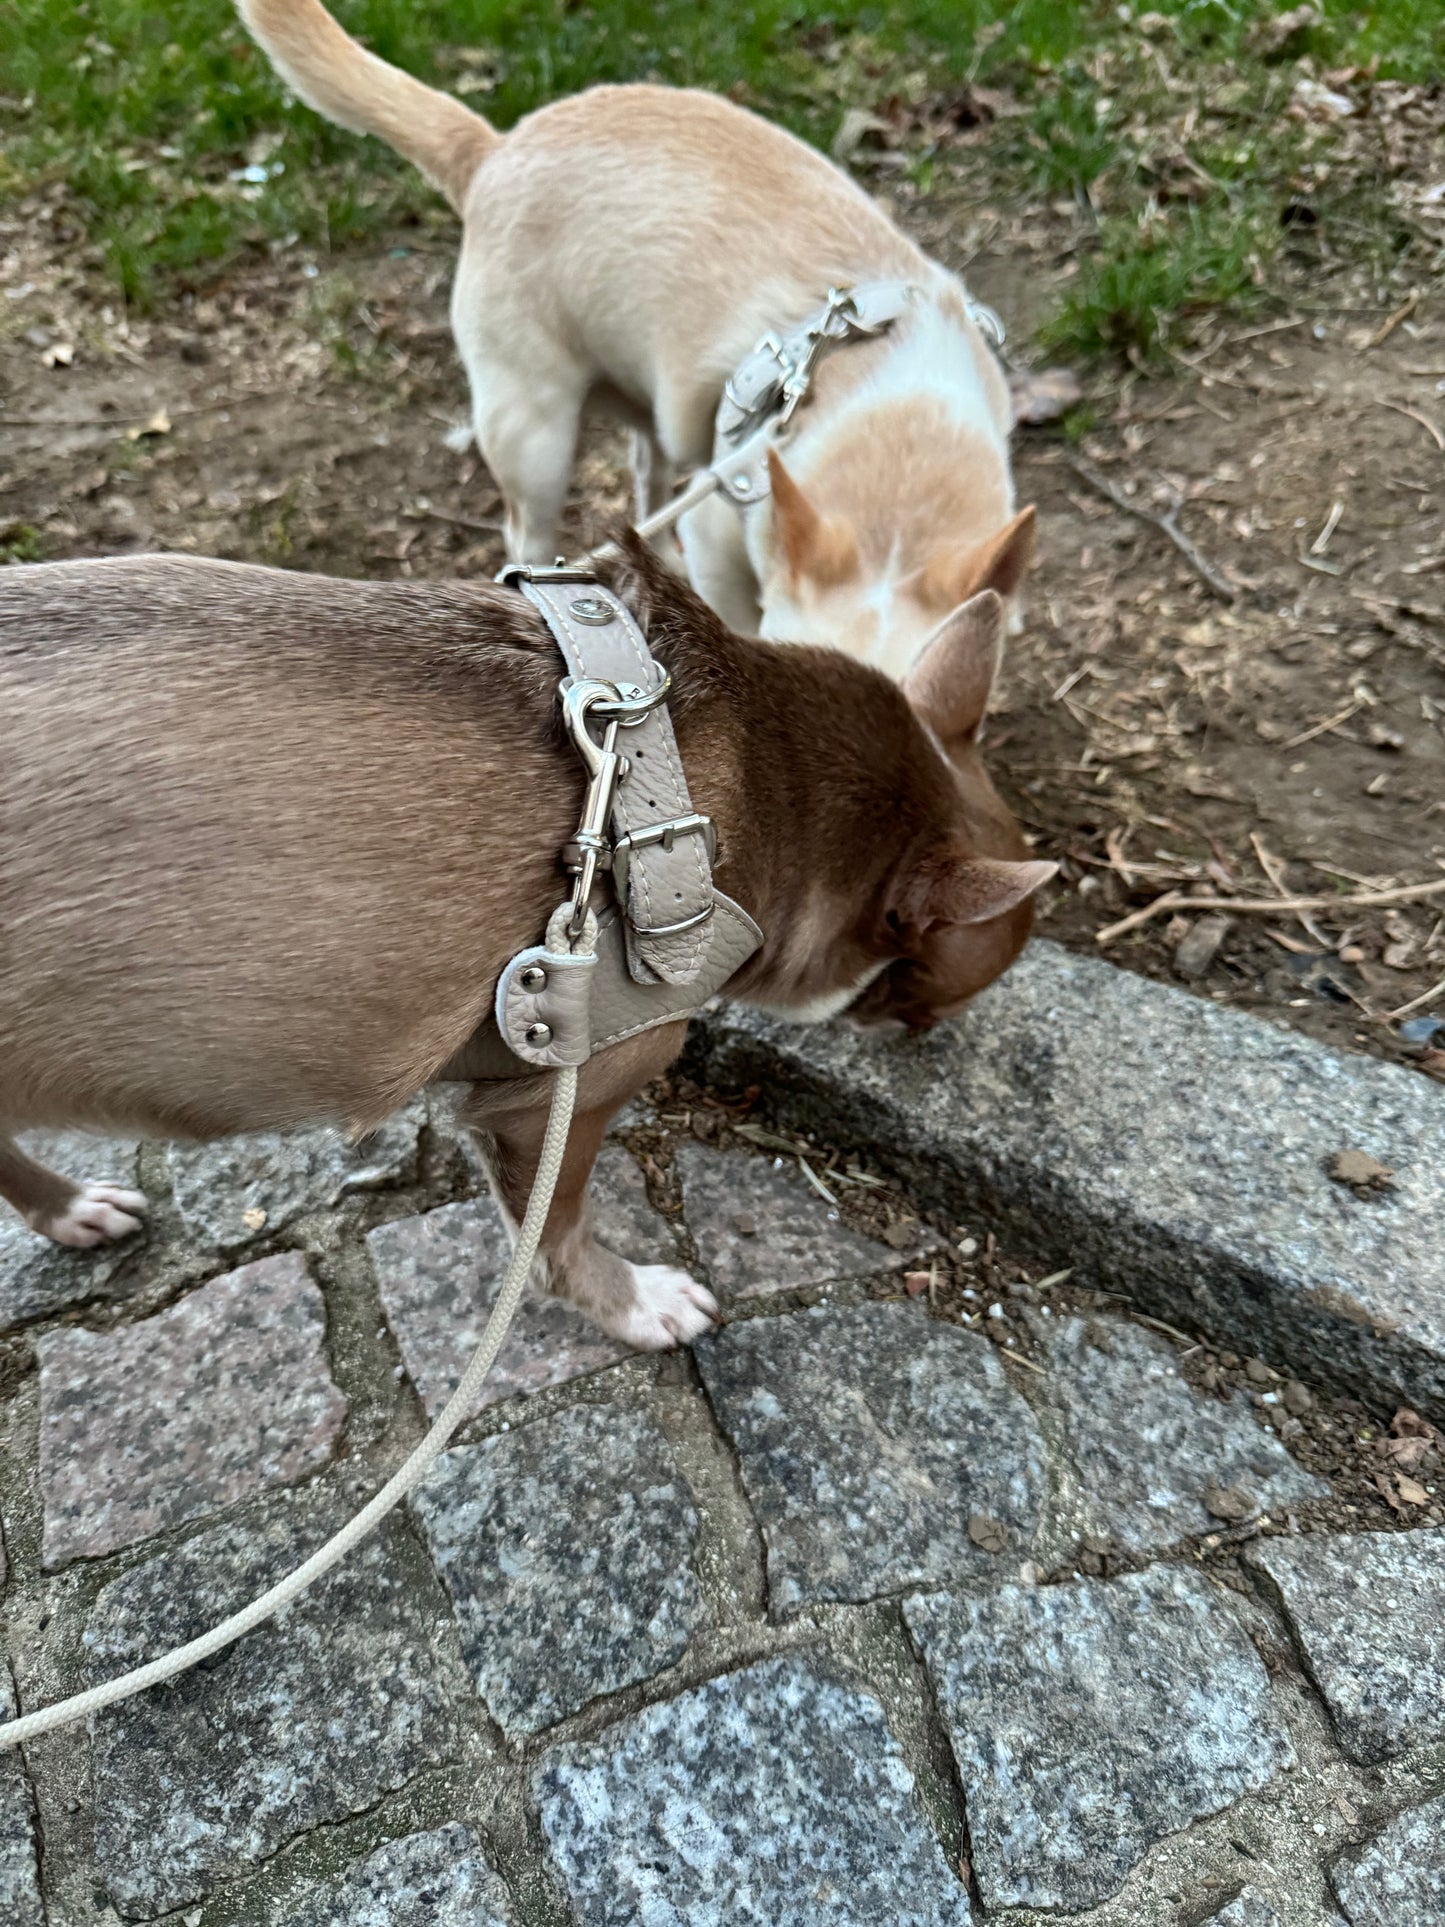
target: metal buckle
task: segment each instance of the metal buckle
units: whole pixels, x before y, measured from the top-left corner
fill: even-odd
[[[625,914],[631,856],[634,850],[659,845],[670,852],[678,836],[700,834],[704,839],[709,869],[716,859],[717,839],[715,826],[710,818],[700,813],[693,813],[670,820],[644,826],[617,839],[613,845],[611,862],[614,891]],[[633,921],[633,927],[638,936],[670,936],[695,927],[712,917],[714,905],[710,903],[701,913],[676,923],[662,926],[643,926]]]
[[[515,586],[519,580],[535,582],[569,581],[594,582],[598,580],[595,570],[583,564],[568,565],[560,557],[554,566],[509,562],[494,577],[495,581],[505,586]]]

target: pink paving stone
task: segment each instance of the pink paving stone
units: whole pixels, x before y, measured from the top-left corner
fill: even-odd
[[[449,1205],[375,1228],[368,1239],[383,1307],[408,1372],[431,1417],[445,1405],[480,1339],[510,1254],[510,1245],[495,1206],[486,1200]],[[478,1411],[506,1397],[529,1394],[630,1357],[630,1348],[604,1335],[579,1313],[559,1301],[529,1292],[474,1409]],[[625,1151],[609,1145],[599,1157],[592,1184],[595,1227],[604,1242],[636,1263],[678,1262],[678,1249],[668,1223],[648,1205],[641,1172]]]
[[[40,1440],[44,1563],[50,1569],[76,1557],[103,1554],[311,1473],[331,1457],[346,1415],[348,1403],[330,1376],[325,1349],[325,1305],[299,1254],[284,1252],[223,1275],[152,1318],[105,1333],[62,1328],[39,1340],[41,1400]]]

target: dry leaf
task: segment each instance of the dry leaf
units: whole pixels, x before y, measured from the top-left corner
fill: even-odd
[[[156,410],[146,422],[132,427],[126,431],[125,440],[134,443],[146,438],[163,436],[171,431],[171,422],[166,411],[163,407]]]
[[[1423,1506],[1429,1503],[1429,1494],[1424,1486],[1405,1474],[1398,1473],[1396,1479],[1400,1497],[1406,1504],[1414,1506]]]
[[[267,1223],[267,1213],[264,1209],[253,1207],[245,1210],[242,1214],[242,1221],[249,1230],[258,1231]]]
[[[1005,1550],[1008,1542],[1006,1528],[990,1515],[976,1512],[970,1515],[968,1523],[968,1533],[971,1541],[989,1554],[998,1554]]]
[[[1338,1182],[1359,1189],[1383,1189],[1394,1185],[1394,1172],[1368,1153],[1354,1148],[1334,1153],[1329,1161],[1329,1175]]]
[[[913,1298],[921,1295],[928,1289],[931,1273],[922,1271],[914,1271],[906,1274],[904,1280],[905,1291]]]
[[[1240,1487],[1223,1487],[1211,1481],[1204,1489],[1203,1504],[1210,1516],[1229,1523],[1239,1523],[1251,1517],[1258,1509],[1256,1499]]]

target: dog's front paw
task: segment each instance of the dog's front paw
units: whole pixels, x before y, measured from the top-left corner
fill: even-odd
[[[711,1293],[683,1270],[666,1265],[632,1266],[636,1295],[617,1335],[639,1350],[662,1350],[685,1344],[709,1329],[718,1316],[719,1308]]]
[[[140,1229],[147,1202],[143,1193],[107,1182],[90,1182],[80,1186],[62,1213],[40,1220],[33,1220],[33,1228],[61,1245],[77,1248],[87,1248],[103,1243],[119,1241]]]

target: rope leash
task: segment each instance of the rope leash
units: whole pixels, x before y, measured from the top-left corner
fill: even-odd
[[[481,1339],[452,1397],[425,1437],[365,1508],[305,1561],[245,1607],[195,1639],[142,1666],[81,1693],[0,1726],[0,1751],[70,1724],[177,1676],[240,1638],[296,1600],[378,1526],[420,1483],[466,1417],[508,1334],[538,1250],[565,1153],[576,1096],[577,1069],[567,1065],[557,1070],[538,1170],[507,1273]]]

